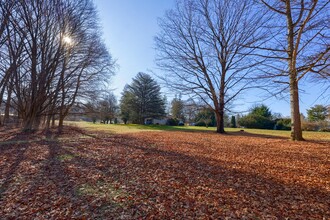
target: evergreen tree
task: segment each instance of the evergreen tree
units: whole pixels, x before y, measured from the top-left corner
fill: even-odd
[[[310,109],[307,110],[307,116],[309,121],[313,122],[320,121],[324,121],[327,117],[329,113],[327,107],[326,107],[322,105],[316,105]]]
[[[258,105],[253,107],[250,111],[251,116],[252,115],[255,115],[262,116],[266,118],[271,118],[272,116],[272,114],[268,107],[266,105],[262,104],[263,105]]]
[[[272,114],[268,107],[264,105],[258,105],[260,106],[255,106],[251,109],[249,114],[239,119],[239,124],[247,128],[251,128],[268,129],[273,129],[276,121],[272,120]]]
[[[235,116],[232,116],[231,119],[231,126],[232,128],[236,128],[237,127],[236,123],[236,119]]]
[[[158,118],[165,115],[165,104],[164,100],[161,95],[160,87],[154,79],[149,75],[145,73],[139,72],[135,78],[133,78],[133,82],[125,87],[121,101],[121,115],[124,122],[129,120],[135,123],[144,124],[145,118]]]

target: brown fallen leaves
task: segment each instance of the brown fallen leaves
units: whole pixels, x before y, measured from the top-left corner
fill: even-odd
[[[74,128],[66,128],[65,135],[54,137],[45,134],[25,135],[13,130],[1,131],[0,140],[0,217],[6,219],[63,219],[67,218],[88,219],[262,219],[330,219],[330,142],[310,142],[296,143],[280,138],[258,137],[246,134],[219,135],[214,133],[162,132],[150,132],[119,135],[95,134],[91,135]]]

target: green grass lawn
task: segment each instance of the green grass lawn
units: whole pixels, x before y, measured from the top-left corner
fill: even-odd
[[[130,133],[145,131],[176,131],[199,132],[213,132],[217,129],[215,127],[211,127],[205,128],[207,127],[191,126],[176,126],[154,125],[149,125],[127,124],[128,125],[120,124],[102,124],[98,123],[94,124],[90,122],[67,122],[68,125],[72,125],[80,127],[90,131],[100,131],[117,134]],[[252,134],[267,135],[283,137],[290,138],[290,131],[273,130],[257,129],[248,129],[244,128],[244,131]],[[330,132],[318,132],[304,131],[303,134],[304,138],[308,140],[330,140]],[[229,133],[233,132],[237,132],[243,129],[240,128],[225,128],[225,131]]]

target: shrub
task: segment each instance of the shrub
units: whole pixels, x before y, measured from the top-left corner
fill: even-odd
[[[184,122],[180,121],[178,122],[178,126],[184,126]]]
[[[244,127],[248,128],[265,129],[273,129],[275,124],[276,123],[272,120],[266,117],[259,115],[247,115],[247,116],[240,118],[239,124]]]
[[[277,120],[274,128],[276,130],[291,130],[291,119],[289,118],[285,119],[281,119]]]
[[[201,121],[199,121],[195,123],[195,126],[206,126],[205,122]]]
[[[318,130],[321,132],[330,132],[330,127],[325,127]]]
[[[211,119],[202,119],[195,123],[195,126],[199,126],[212,127],[216,126],[217,125],[213,122],[212,121]]]
[[[319,126],[319,127],[318,131],[325,132],[330,132],[330,122],[326,121],[319,121],[321,122],[317,122]]]
[[[303,122],[302,125],[302,130],[305,131],[316,131],[318,130],[318,126],[316,122]]]
[[[330,123],[326,121],[322,121],[318,122],[303,122],[302,125],[302,130],[307,131],[314,131],[329,132],[330,130]]]
[[[172,118],[168,118],[170,119],[167,119],[166,125],[173,126],[177,126],[179,122],[179,120]]]

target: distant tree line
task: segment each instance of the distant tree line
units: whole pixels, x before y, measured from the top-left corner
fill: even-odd
[[[55,123],[56,118],[59,123],[59,132],[63,126],[64,119],[69,113],[71,108],[78,100],[87,99],[112,76],[114,68],[114,63],[99,35],[99,27],[95,8],[91,0],[56,0],[50,1],[38,0],[16,1],[0,0],[0,104],[1,114],[0,120],[1,124],[8,123],[13,115],[25,131],[37,129],[42,126],[47,129]]]
[[[131,123],[146,124],[148,119],[162,119],[165,124],[173,126],[182,125],[187,125],[213,127],[217,127],[216,115],[212,109],[201,101],[196,102],[194,99],[182,100],[181,95],[175,96],[169,104],[169,111],[165,112],[167,99],[161,94],[160,87],[156,81],[148,74],[140,72],[132,79],[132,83],[125,86],[119,105],[115,96],[112,92],[105,93],[99,98],[85,104],[85,114],[94,122],[99,121],[106,124],[111,123],[117,123],[119,118],[124,123]],[[260,104],[252,107],[247,115],[230,115],[224,114],[224,127],[241,128],[269,129],[282,130],[291,130],[291,119],[272,112],[266,105]],[[307,119],[301,114],[302,129],[312,131],[330,131],[330,106],[316,105],[307,110]]]
[[[249,128],[266,129],[287,130],[291,129],[291,118],[284,118],[280,115],[272,113],[268,107],[264,105],[257,105],[252,108],[248,114],[239,118],[238,122],[239,126]],[[307,110],[307,119],[301,114],[301,125],[303,130],[312,131],[330,131],[330,108],[323,105],[316,105]]]

